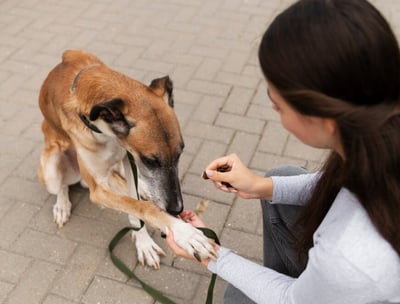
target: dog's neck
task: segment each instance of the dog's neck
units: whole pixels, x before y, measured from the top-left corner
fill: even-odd
[[[78,71],[74,78],[70,89],[70,93],[73,94],[74,94],[77,87],[78,81],[79,78],[82,72],[89,69],[99,66],[98,64],[92,64],[85,67]],[[82,121],[88,128],[97,133],[102,133],[94,124],[90,123],[90,122],[86,115],[79,113],[79,116]]]

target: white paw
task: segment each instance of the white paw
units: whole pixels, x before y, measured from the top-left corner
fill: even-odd
[[[175,222],[174,222],[172,226],[170,227],[173,232],[175,242],[188,253],[194,257],[198,260],[209,259],[215,259],[217,255],[209,239],[198,229],[197,229],[190,224],[180,220]]]
[[[164,251],[158,246],[150,236],[147,231],[145,226],[138,231],[132,231],[132,239],[136,240],[135,244],[136,244],[137,253],[139,262],[144,266],[146,264],[156,269],[160,269],[160,255],[166,255]]]
[[[54,222],[59,226],[57,227],[62,228],[64,224],[68,221],[71,213],[71,202],[68,200],[61,203],[59,201],[54,205],[53,210],[53,216]]]

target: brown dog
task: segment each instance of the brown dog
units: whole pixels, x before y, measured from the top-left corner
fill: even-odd
[[[109,68],[96,57],[82,51],[69,51],[63,53],[62,62],[51,71],[44,82],[40,91],[39,104],[44,117],[42,127],[45,143],[38,169],[38,177],[50,193],[58,195],[53,210],[54,219],[60,228],[69,220],[71,205],[68,195],[68,186],[78,182],[89,187],[91,201],[102,206],[128,213],[131,224],[138,227],[140,218],[148,225],[164,231],[167,226],[173,231],[177,243],[189,253],[198,258],[214,257],[215,253],[207,238],[197,229],[173,216],[179,214],[183,208],[178,172],[178,160],[184,146],[177,118],[173,110],[172,83],[168,77],[153,80],[149,87]],[[158,268],[160,261],[159,254],[164,254],[161,248],[151,239],[145,227],[132,234],[136,239],[139,262]],[[127,155],[127,150],[133,155],[138,169],[140,195],[144,200],[138,201],[132,173]]]

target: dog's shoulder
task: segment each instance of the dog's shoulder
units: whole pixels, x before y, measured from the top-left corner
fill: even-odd
[[[94,64],[94,63],[103,65],[104,63],[94,55],[89,53],[82,50],[66,50],[62,55],[62,63],[65,64],[73,63],[76,64],[82,63],[87,64]]]

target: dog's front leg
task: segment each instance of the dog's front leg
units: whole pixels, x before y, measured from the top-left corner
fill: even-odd
[[[207,237],[199,230],[195,228],[190,224],[170,215],[162,210],[151,201],[140,201],[128,196],[120,195],[113,192],[105,185],[99,185],[89,181],[90,193],[90,197],[91,201],[102,206],[126,213],[142,219],[145,223],[164,232],[168,226],[173,231],[175,240],[183,249],[193,256],[202,259],[215,258],[216,254],[214,248]]]
[[[69,198],[68,194],[69,190],[68,186],[64,185],[60,187],[60,190],[57,195],[57,199],[56,202],[53,207],[53,215],[54,221],[58,226],[60,228],[68,221],[71,213],[71,207],[72,205],[69,199]]]
[[[146,226],[142,226],[138,231],[132,231],[131,237],[135,242],[139,262],[144,266],[145,261],[147,265],[151,266],[155,269],[160,269],[160,255],[166,255],[164,251],[156,244],[149,234],[147,230]],[[140,227],[140,220],[135,217],[136,216],[129,215],[129,221],[132,226],[136,228]]]
[[[53,208],[53,214],[54,222],[61,228],[69,219],[71,212],[71,203],[69,197],[69,185],[71,185],[78,182],[81,178],[78,168],[74,149],[67,141],[59,136],[50,128],[46,122],[43,122],[43,131],[46,136],[46,145],[41,155],[40,162],[38,168],[38,176],[40,181],[45,185],[48,192],[57,196],[57,200]]]

